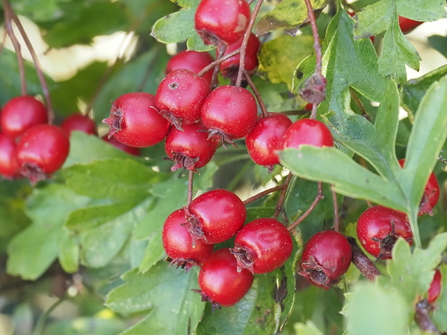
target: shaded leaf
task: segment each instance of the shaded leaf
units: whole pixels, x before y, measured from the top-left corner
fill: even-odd
[[[71,236],[68,232],[64,231],[64,235],[60,242],[60,249],[58,257],[61,265],[64,271],[68,273],[73,273],[77,271],[79,267],[79,246],[77,241],[75,237]]]
[[[317,328],[313,322],[309,320],[309,321],[306,322],[306,324],[300,323],[295,324],[294,327],[296,334],[297,335],[323,335],[319,329]]]

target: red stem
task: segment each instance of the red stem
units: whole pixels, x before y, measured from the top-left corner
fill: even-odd
[[[256,87],[247,72],[245,70],[244,75],[247,82],[251,88],[258,102],[262,112],[263,117],[267,117],[269,115],[265,105]]]
[[[276,207],[275,212],[273,216],[273,219],[277,219],[283,208],[283,206],[285,198],[286,192],[287,194],[288,187],[290,183],[293,176],[290,172],[283,183],[284,187],[281,193]]]
[[[187,207],[191,203],[193,194],[193,185],[194,173],[193,171],[189,171],[188,182],[188,186],[187,203]]]
[[[258,0],[258,1],[254,9],[252,14],[246,31],[244,35],[243,41],[240,50],[240,60],[238,74],[237,79],[235,85],[236,87],[240,87],[242,82],[242,80],[245,70],[245,58],[246,50],[251,31],[255,22],[255,21],[263,2],[263,0]]]
[[[264,196],[279,190],[281,190],[287,187],[287,186],[284,182],[283,184],[267,189],[247,199],[243,202],[245,206],[259,199]]]
[[[240,48],[239,48],[228,54],[223,57],[219,58],[205,67],[199,72],[197,74],[198,76],[202,76],[209,71],[215,67],[215,66],[220,64],[226,60],[240,53]]]
[[[332,189],[332,194],[334,209],[334,230],[337,232],[339,232],[339,212],[338,207],[337,194]]]

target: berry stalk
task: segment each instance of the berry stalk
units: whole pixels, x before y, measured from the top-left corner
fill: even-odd
[[[324,197],[323,193],[322,182],[318,182],[318,192],[316,197],[313,202],[310,206],[306,211],[305,213],[304,213],[287,227],[289,231],[292,231],[314,210],[316,206]]]

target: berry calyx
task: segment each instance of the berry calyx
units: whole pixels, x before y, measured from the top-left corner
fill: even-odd
[[[308,279],[313,285],[327,289],[336,284],[340,281],[341,277],[348,269],[351,263],[352,253],[350,245],[346,237],[339,233],[331,230],[327,230],[319,232],[310,238],[304,248],[301,263],[302,270],[298,273]]]
[[[183,131],[176,128],[172,127],[165,140],[165,151],[171,161],[175,161],[170,171],[174,171],[180,168],[184,168],[193,171],[206,165],[213,157],[219,142],[213,139],[208,139],[207,130],[200,121],[199,123],[183,126]]]
[[[213,305],[213,309],[221,307],[219,306],[229,307],[234,305],[244,297],[251,287],[253,282],[254,277],[252,273],[244,268],[241,272],[237,270],[237,263],[236,259],[229,249],[221,249],[216,251],[203,263],[198,276],[198,283],[201,290],[194,290],[202,295],[202,301],[210,301]]]
[[[132,147],[122,143],[115,139],[113,136],[109,138],[107,135],[102,137],[102,140],[112,145],[118,149],[127,153],[134,156],[140,156],[140,148],[136,147]]]
[[[203,239],[206,243],[213,244],[219,243],[227,240],[233,236],[241,228],[245,221],[246,217],[246,211],[245,206],[241,199],[234,193],[223,189],[218,189],[204,193],[191,201],[186,211],[187,221],[184,227],[188,229],[193,239]]]
[[[169,73],[162,81],[158,87],[155,97],[155,103],[159,113],[179,129],[185,124],[191,124],[197,122],[200,118],[201,112],[201,108],[206,98],[210,91],[210,86],[208,81],[191,71],[184,69],[178,69]]]
[[[220,45],[227,45],[237,42],[244,35],[250,20],[250,8],[247,2],[243,0],[229,0],[225,1],[217,0],[202,0],[199,4],[196,11],[194,20],[195,24],[195,28],[197,32],[203,40],[205,44]]]
[[[16,178],[20,176],[19,170],[19,166],[16,157],[16,141],[7,136],[0,132],[0,175],[4,178],[8,179],[12,179]]]
[[[399,237],[405,238],[411,245],[413,237],[407,215],[406,214],[392,209],[377,205],[368,209],[362,213],[357,222],[357,235],[364,249],[373,256],[379,259],[390,259],[393,246]]]
[[[234,139],[242,138],[250,132],[256,123],[257,115],[257,106],[254,96],[247,90],[240,87],[225,85],[217,88],[209,94],[204,103],[202,108],[201,115],[202,121],[205,127],[209,129],[210,137],[215,136],[224,142],[233,144]]]
[[[261,218],[250,222],[243,227],[235,236],[235,247],[231,250],[237,260],[238,270],[247,269],[253,273],[267,273],[275,270],[285,263],[292,253],[293,245],[292,239],[288,230],[281,222],[271,218]]]
[[[283,138],[283,148],[299,148],[300,146],[305,144],[319,147],[328,146],[333,146],[333,139],[332,135],[330,131],[325,124],[317,120],[313,119],[300,119],[292,124],[285,132]]]
[[[202,69],[212,63],[213,59],[209,53],[205,52],[201,52],[190,50],[184,50],[170,58],[167,64],[165,71],[166,75],[175,70],[180,69],[184,69],[189,70],[195,73],[199,73]],[[211,83],[212,77],[212,71],[207,71],[202,77],[209,83]]]
[[[72,131],[80,131],[92,135],[97,135],[96,123],[91,119],[87,116],[80,113],[74,113],[69,116],[63,120],[61,124],[61,128],[68,132],[70,135]]]
[[[48,117],[47,110],[44,104],[31,96],[20,96],[10,99],[4,106],[0,115],[1,130],[5,135],[14,139],[23,134],[26,130],[35,125],[48,123]]]
[[[165,138],[170,127],[170,123],[158,113],[155,107],[155,98],[152,94],[138,92],[134,93],[128,93],[121,96],[114,101],[110,113],[110,117],[106,118],[102,122],[110,126],[108,137],[114,136],[116,140],[127,145],[137,147],[148,147],[156,144],[160,142]]]
[[[273,113],[268,116],[260,118],[256,121],[255,125],[251,132],[246,137],[246,142],[248,153],[255,163],[266,167],[271,171],[275,164],[279,164],[279,158],[277,154],[277,150],[282,150],[283,146],[283,137],[285,132],[293,122],[286,116],[278,113]]]
[[[62,166],[68,156],[70,145],[67,133],[61,128],[57,126],[46,124],[39,124],[28,129],[21,137],[17,145],[17,161],[21,172],[24,176],[28,177],[33,184],[40,180],[46,179],[48,175],[52,174]]]
[[[171,265],[173,264],[181,267],[188,271],[192,266],[201,264],[208,259],[212,252],[214,247],[212,244],[207,244],[200,240],[193,243],[193,239],[185,227],[183,226],[186,221],[185,209],[179,209],[170,214],[163,225],[162,236],[163,247],[167,255],[171,260]]]

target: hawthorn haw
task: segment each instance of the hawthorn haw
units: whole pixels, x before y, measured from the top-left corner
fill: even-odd
[[[179,209],[170,214],[163,225],[162,236],[162,241],[164,249],[169,258],[171,258],[171,263],[181,267],[188,271],[192,266],[201,264],[208,259],[212,252],[214,247],[212,244],[207,244],[200,240],[193,243],[193,239],[185,227],[183,226],[186,221],[185,209]]]
[[[281,222],[271,218],[261,218],[248,223],[236,234],[234,243],[235,245],[231,252],[236,256],[239,272],[242,269],[248,269],[250,272],[259,274],[273,271],[285,263],[292,253],[293,245],[292,239],[288,230]]]
[[[184,69],[178,69],[169,73],[161,82],[156,92],[155,98],[155,102],[160,114],[181,130],[182,124],[191,124],[197,122],[200,118],[201,112],[201,108],[206,98],[210,91],[210,86],[208,81],[191,71]]]
[[[399,26],[403,34],[405,34],[409,33],[424,22],[422,21],[418,21],[407,18],[400,16],[399,16],[398,20]]]
[[[330,131],[325,124],[317,120],[313,119],[301,119],[291,124],[285,132],[283,138],[283,148],[298,148],[303,144],[315,146],[319,147],[328,146],[333,146],[333,139],[332,135]]]
[[[250,21],[250,8],[248,4],[245,0],[202,0],[199,4],[196,11],[194,21],[196,30],[203,40],[205,44],[222,45],[228,45],[236,42],[243,36]]]
[[[170,171],[174,171],[180,168],[185,168],[191,171],[197,172],[196,169],[205,166],[212,158],[218,146],[218,141],[213,139],[208,139],[208,135],[205,128],[201,122],[183,126],[183,131],[176,128],[172,127],[167,136],[165,142],[165,151],[171,161],[175,162]]]
[[[136,147],[132,147],[122,143],[115,139],[113,136],[109,138],[107,135],[101,138],[103,140],[108,143],[120,150],[125,152],[131,155],[138,156],[140,156],[140,148]]]
[[[2,132],[7,136],[14,139],[23,134],[26,130],[35,125],[48,123],[48,117],[47,110],[44,104],[31,96],[19,96],[9,100],[4,106],[0,115],[0,120]]]
[[[412,234],[407,215],[401,212],[378,205],[367,209],[364,213],[362,213],[358,220],[356,229],[359,240],[365,250],[373,256],[379,259],[390,259],[393,246],[398,238],[401,237],[408,241],[411,245],[412,241]]]
[[[61,128],[68,132],[70,135],[72,131],[80,131],[92,135],[97,135],[96,123],[91,119],[87,116],[80,113],[74,113],[69,116],[63,120],[61,124]]]
[[[191,235],[195,239],[203,239],[206,243],[213,244],[219,243],[227,240],[233,236],[241,228],[245,221],[246,217],[246,210],[243,202],[235,193],[222,189],[218,189],[204,193],[191,201],[186,211],[187,221],[185,225]]]
[[[266,117],[259,118],[251,132],[246,137],[246,142],[248,153],[255,163],[266,167],[271,171],[274,165],[279,163],[279,158],[276,151],[283,149],[283,137],[285,132],[292,123],[292,121],[285,115],[278,113],[273,113]]]
[[[155,107],[155,98],[152,94],[137,92],[135,93],[128,93],[120,96],[112,103],[112,107],[110,112],[110,116],[102,121],[102,122],[110,126],[109,137],[114,136],[116,140],[129,146],[140,147],[148,147],[156,144],[162,141],[166,136],[170,127],[170,123],[158,113]]]
[[[441,273],[439,269],[435,269],[435,273],[432,281],[429,288],[428,293],[428,297],[427,299],[429,303],[432,303],[436,301],[440,294],[442,285],[442,277]]]
[[[229,249],[221,249],[216,251],[203,263],[198,276],[198,281],[200,290],[194,290],[202,295],[202,301],[210,301],[213,305],[213,309],[220,308],[220,305],[226,307],[232,306],[238,302],[244,297],[251,287],[253,282],[254,277],[252,273],[245,269],[238,271],[236,259]]]
[[[329,230],[319,232],[310,238],[306,244],[303,251],[301,263],[302,270],[298,273],[310,281],[313,285],[327,289],[336,284],[340,281],[341,277],[348,269],[351,263],[352,253],[350,245],[346,237],[335,231]]]
[[[46,124],[39,124],[28,129],[21,137],[17,145],[17,160],[21,173],[25,176],[29,178],[32,183],[45,179],[51,174],[58,170],[63,164],[68,156],[70,145],[67,133],[61,128],[57,126]]]
[[[209,53],[205,52],[201,52],[190,50],[184,50],[170,58],[167,64],[165,71],[166,75],[174,70],[181,69],[186,69],[191,71],[195,73],[199,73],[202,69],[212,63],[213,59]],[[212,79],[212,71],[207,71],[202,77],[210,83],[211,83]]]
[[[7,136],[0,132],[0,175],[7,179],[13,179],[20,176],[18,163],[16,157],[16,144],[15,140]]]
[[[257,115],[257,106],[254,96],[247,90],[240,87],[225,85],[217,88],[210,93],[204,102],[201,113],[202,122],[210,132],[210,137],[215,135],[224,142],[233,143],[234,139],[242,138],[250,132],[256,123]]]
[[[423,196],[419,206],[419,210],[418,215],[428,214],[433,216],[433,209],[436,205],[439,199],[440,195],[440,187],[436,177],[433,171],[430,175],[424,190]],[[400,159],[399,163],[401,167],[404,167],[405,159]]]

